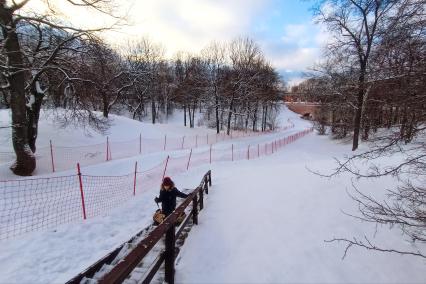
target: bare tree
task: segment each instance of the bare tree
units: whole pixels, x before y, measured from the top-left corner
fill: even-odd
[[[33,105],[40,99],[33,95],[44,94],[46,89],[42,89],[39,79],[44,72],[36,72],[27,66],[25,59],[25,53],[21,35],[26,33],[28,27],[33,26],[37,28],[39,32],[43,32],[44,27],[49,27],[61,33],[71,33],[69,34],[95,32],[76,28],[72,25],[65,24],[56,17],[57,14],[53,5],[46,1],[49,8],[47,14],[26,13],[23,8],[28,4],[29,0],[15,1],[0,0],[0,25],[2,30],[0,45],[2,52],[4,61],[1,65],[2,71],[6,84],[2,86],[2,89],[7,89],[10,93],[10,103],[12,114],[12,138],[14,150],[16,154],[16,160],[11,168],[14,173],[18,175],[30,175],[34,170],[36,166],[36,161],[32,150],[29,143],[27,113],[27,95],[32,92],[33,97],[29,96],[29,103]],[[67,0],[66,3],[91,9],[105,13],[110,13],[109,8],[112,1],[102,0]],[[60,49],[65,45],[64,41],[59,41],[56,46],[50,49],[52,58],[56,57]],[[31,114],[33,120],[37,120],[37,112]],[[36,54],[40,51],[37,44],[33,50]],[[31,134],[33,141],[36,137],[36,132]],[[29,79],[28,89],[26,87],[28,77]],[[47,65],[51,60],[47,57]],[[30,111],[34,110],[31,106]],[[35,141],[30,143],[34,145]]]
[[[425,135],[426,109],[425,83],[426,57],[425,16],[425,2],[421,0],[406,0],[402,1],[352,1],[342,8],[346,9],[352,5],[373,3],[374,15],[381,15],[381,20],[377,22],[377,36],[373,41],[363,84],[365,94],[362,104],[363,108],[361,122],[362,138],[369,141],[369,150],[355,154],[348,158],[337,161],[337,166],[332,173],[324,176],[332,177],[344,172],[350,173],[356,177],[370,179],[391,176],[397,178],[395,188],[387,188],[386,198],[379,199],[366,192],[359,190],[355,187],[350,196],[357,204],[360,214],[354,216],[360,220],[399,228],[403,236],[412,242],[412,250],[404,250],[384,247],[371,241],[367,236],[362,239],[345,237],[335,238],[330,241],[342,241],[347,244],[345,255],[350,248],[354,246],[385,252],[390,252],[426,258],[424,247],[426,240],[426,190],[425,186],[426,168],[426,144],[424,140]],[[350,98],[353,92],[359,94],[359,84],[352,85],[354,74],[359,74],[359,68],[355,72],[345,64],[330,64],[317,89],[329,89],[329,95],[320,96],[325,105],[336,106],[340,99],[346,96]],[[329,108],[333,118],[331,124],[333,133],[334,117],[342,118],[346,115],[338,112],[345,108]],[[348,22],[366,32],[365,21],[376,17],[372,15],[362,22]],[[389,5],[385,10],[377,9],[378,4]],[[345,46],[336,47],[337,52],[346,50]],[[397,156],[401,159],[387,159],[392,156]],[[362,10],[359,15],[370,15]],[[342,4],[342,1],[336,1],[332,4]]]
[[[214,100],[215,117],[216,125],[216,132],[219,133],[220,131],[220,119],[219,115],[220,103],[220,96],[219,92],[220,90],[219,86],[221,67],[222,69],[226,62],[226,49],[224,45],[216,42],[212,42],[209,46],[202,50],[203,57],[207,62],[210,85],[209,92],[213,96]]]
[[[319,20],[327,25],[329,31],[335,35],[335,43],[329,46],[329,50],[333,52],[337,51],[346,55],[347,60],[356,71],[356,80],[354,84],[357,93],[356,98],[355,113],[353,121],[353,143],[352,150],[356,150],[358,147],[362,116],[364,109],[364,103],[368,94],[368,87],[366,83],[370,78],[369,67],[371,59],[371,55],[386,26],[388,17],[392,14],[394,6],[399,1],[385,1],[377,0],[373,1],[355,0],[326,0],[321,2],[320,6],[315,10]]]
[[[100,100],[99,104],[104,117],[107,118],[113,106],[117,104],[123,98],[124,92],[131,88],[136,80],[136,76],[132,74],[127,66],[118,53],[104,43],[97,41],[91,40],[88,45],[86,52],[82,54],[82,58],[80,66],[81,70],[81,75],[85,80],[85,84],[93,88],[92,97],[96,103],[99,99]]]

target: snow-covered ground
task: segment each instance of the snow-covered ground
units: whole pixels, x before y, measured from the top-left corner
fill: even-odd
[[[246,147],[250,144],[270,142],[283,136],[283,128],[291,126],[291,122],[287,120],[281,120],[281,131],[260,135],[254,139],[245,139],[245,135],[254,136],[261,133],[235,131],[231,134],[231,138],[223,133],[216,135],[215,130],[204,127],[191,128],[183,126],[183,112],[175,111],[174,115],[169,117],[168,124],[158,123],[154,125],[148,122],[140,122],[124,117],[111,114],[108,121],[110,127],[105,133],[100,133],[88,128],[79,128],[71,124],[63,126],[58,119],[59,115],[64,115],[64,110],[42,111],[39,124],[39,136],[37,140],[37,149],[36,153],[37,167],[33,174],[38,177],[48,175],[55,168],[57,173],[49,176],[63,175],[65,171],[72,169],[69,174],[75,173],[75,167],[78,162],[84,168],[91,165],[95,165],[96,173],[99,169],[105,175],[105,169],[112,168],[114,172],[118,166],[105,165],[106,157],[106,150],[109,149],[109,160],[118,160],[129,157],[145,158],[140,164],[142,170],[150,167],[154,163],[164,159],[169,154],[183,155],[194,147],[197,152],[208,150],[209,145],[214,145],[214,149],[220,150],[235,144],[236,148]],[[15,158],[12,145],[10,128],[0,128],[0,180],[8,180],[21,178],[12,174],[9,168]],[[10,110],[0,110],[0,126],[10,125]],[[197,111],[196,121],[201,120],[201,115]],[[188,150],[184,151],[172,151],[180,148]],[[124,174],[131,172],[126,168],[124,172],[120,171]],[[53,148],[48,147],[52,141]],[[109,140],[109,147],[106,145]]]
[[[342,210],[349,213],[357,214],[356,206],[345,190],[351,191],[353,182],[361,191],[372,193],[383,192],[384,187],[393,188],[397,182],[391,178],[383,178],[370,181],[356,181],[345,175],[329,180],[312,174],[307,168],[325,173],[336,165],[330,156],[341,157],[349,152],[350,145],[339,145],[325,137],[320,137],[313,134],[290,145],[275,155],[260,159],[254,162],[246,161],[230,165],[216,165],[212,168],[213,176],[213,186],[199,218],[199,225],[193,228],[177,261],[176,276],[178,283],[426,283],[426,261],[416,258],[370,251],[355,247],[350,250],[346,258],[342,260],[345,249],[344,243],[328,243],[324,241],[337,237],[342,237],[363,239],[365,234],[375,243],[384,248],[396,248],[404,250],[417,250],[409,243],[404,241],[399,231],[379,226],[377,233],[373,224],[362,223],[342,213]]]
[[[410,282],[424,283],[426,278],[425,266],[426,262],[415,258],[384,254],[353,248],[346,259],[342,261],[344,245],[323,242],[334,237],[361,236],[365,233],[376,242],[386,247],[411,248],[411,244],[404,242],[398,231],[380,228],[374,237],[375,227],[370,224],[361,223],[343,214],[341,210],[356,212],[355,205],[345,191],[351,189],[352,183],[350,176],[344,176],[331,180],[321,178],[311,173],[307,169],[326,171],[334,166],[333,157],[340,157],[350,153],[350,147],[312,134],[282,149],[271,156],[249,161],[215,163],[198,167],[180,175],[173,176],[179,188],[194,188],[207,169],[212,169],[213,185],[199,219],[200,224],[192,229],[177,262],[176,280],[183,283],[258,282],[326,282],[331,283],[352,282],[391,282],[395,283]],[[110,213],[80,223],[66,224],[53,230],[32,233],[18,238],[0,241],[0,283],[63,283],[151,223],[152,213],[157,209],[153,200],[158,191],[157,187],[143,192]],[[118,174],[131,172],[135,160],[147,164],[163,159],[166,152],[153,155],[129,158],[87,167],[84,171],[91,174]],[[394,187],[395,181],[389,178],[356,182],[361,190],[382,191],[385,186]],[[311,126],[308,122],[298,119],[297,115],[285,109],[280,118],[283,125],[290,117],[296,126],[288,131],[288,135]],[[181,129],[174,124],[151,126],[152,136],[161,136],[172,127],[178,136],[183,131],[210,131],[200,128],[195,130]],[[243,147],[270,140],[283,133],[240,139],[232,142]],[[121,131],[117,138],[133,133],[133,128],[110,129],[111,138],[115,131]]]

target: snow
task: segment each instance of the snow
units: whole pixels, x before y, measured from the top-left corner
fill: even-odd
[[[335,166],[333,158],[350,154],[350,146],[312,134],[283,148],[273,155],[248,161],[212,163],[172,177],[180,189],[196,187],[207,170],[212,169],[213,185],[204,203],[205,208],[200,213],[198,226],[193,227],[177,260],[176,279],[178,283],[269,283],[273,282],[376,283],[424,283],[426,278],[424,266],[426,262],[417,258],[368,251],[358,248],[351,248],[346,259],[342,260],[345,244],[323,242],[334,237],[361,237],[365,234],[380,246],[404,249],[413,249],[412,245],[404,240],[397,230],[379,226],[377,234],[372,224],[361,223],[341,212],[357,213],[357,208],[346,192],[351,190],[353,182],[362,190],[381,196],[384,187],[395,187],[396,181],[390,177],[366,181],[354,181],[346,174],[330,180],[312,174],[308,169],[326,172]],[[17,238],[0,241],[0,283],[62,283],[68,280],[151,224],[156,205],[153,200],[158,193],[158,187],[142,191],[135,197],[107,214],[73,224],[65,224],[54,229],[31,233]],[[190,129],[174,124],[171,117],[168,125],[142,123],[113,115],[113,125],[109,132],[111,139],[123,140],[132,138],[141,131],[148,137],[161,137],[165,134],[179,136],[189,134],[211,132],[203,128]],[[164,152],[118,160],[82,168],[85,174],[112,175],[126,174],[132,171],[136,160],[141,170],[159,163],[167,154],[186,155],[185,151],[176,151],[168,153]],[[84,130],[67,128],[62,130],[47,119],[42,119],[39,144],[48,143],[49,136],[54,134],[58,143],[82,145],[101,142],[106,137],[95,133],[90,137],[85,135]],[[283,133],[222,142],[217,147],[227,147],[232,143],[239,147],[270,141]],[[284,125],[290,117],[296,127],[284,133],[289,135],[310,126],[309,122],[299,119],[297,115],[287,110],[281,114],[280,120]],[[8,115],[0,111],[1,122]],[[66,171],[54,175],[66,175]]]
[[[31,95],[29,101],[26,105],[28,108],[32,108],[35,102],[35,96],[33,95]]]
[[[324,242],[335,237],[363,238],[365,234],[377,244],[383,247],[410,250],[416,249],[409,243],[404,241],[399,231],[380,226],[376,235],[374,225],[362,223],[342,213],[342,210],[353,214],[357,214],[357,208],[346,192],[351,190],[351,182],[355,183],[358,188],[368,192],[381,190],[385,187],[393,187],[396,181],[391,178],[384,178],[371,181],[351,181],[350,176],[345,175],[329,180],[312,174],[306,167],[323,172],[335,165],[329,153],[340,157],[348,152],[348,145],[337,145],[324,137],[311,135],[300,140],[274,155],[253,162],[245,161],[233,166],[232,170],[223,165],[212,167],[213,186],[199,218],[199,225],[193,228],[177,261],[176,283],[361,283],[424,283],[426,279],[425,265],[426,261],[410,257],[369,251],[359,248],[352,248],[344,260],[342,258],[345,248],[344,244]]]
[[[57,146],[83,146],[96,144],[105,142],[107,135],[113,141],[123,141],[138,138],[141,133],[144,138],[163,138],[166,134],[171,137],[180,137],[183,135],[204,135],[208,133],[213,134],[214,130],[201,127],[193,129],[183,126],[183,119],[181,119],[179,111],[169,120],[169,124],[164,124],[158,123],[154,125],[148,122],[141,122],[113,114],[109,115],[110,128],[106,133],[102,134],[89,129],[85,129],[71,125],[64,127],[55,119],[55,116],[61,117],[63,110],[50,111],[42,110],[40,116],[37,147],[48,147],[50,139]],[[11,140],[10,129],[0,129],[0,151],[13,151]],[[0,110],[0,126],[8,126],[11,122],[11,114],[9,109]]]

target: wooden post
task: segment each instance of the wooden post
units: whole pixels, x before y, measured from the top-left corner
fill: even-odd
[[[197,149],[198,145],[198,135],[196,135],[196,144],[195,146]]]
[[[174,265],[175,261],[175,225],[172,225],[168,230],[166,233],[165,240],[165,281],[169,284],[174,284],[174,279],[175,269]]]
[[[258,159],[260,156],[260,146],[258,143],[257,147],[258,145],[257,149],[258,147],[257,151],[258,149]]]
[[[197,194],[195,194],[193,200],[193,208],[192,212],[193,222],[194,224],[198,225],[198,207],[197,209],[198,198]]]
[[[204,206],[203,203],[204,188],[200,188],[199,190],[200,196],[200,211],[202,210]]]
[[[53,153],[53,149],[52,142],[50,139],[50,148],[51,158],[52,172],[55,172],[54,158]]]
[[[135,163],[134,178],[134,191],[133,193],[135,197],[136,189],[136,184],[137,170],[137,160]]]
[[[212,162],[212,145],[210,145],[210,165]]]
[[[211,183],[210,179],[210,175],[206,176],[206,177],[204,181],[204,190],[206,194],[208,194],[208,190],[209,186],[208,183]]]
[[[142,146],[142,139],[141,134],[140,132],[139,141],[139,154],[141,154]]]
[[[86,214],[85,201],[83,187],[82,177],[80,169],[80,167],[79,163],[77,163],[77,167],[79,182],[80,187],[81,199],[82,205],[83,219],[86,220]]]
[[[167,137],[165,134],[164,141],[164,152],[166,149]]]
[[[190,153],[187,164],[187,171],[189,168],[190,162],[192,154],[192,149],[191,147]]]

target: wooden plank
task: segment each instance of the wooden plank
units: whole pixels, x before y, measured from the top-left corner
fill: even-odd
[[[132,271],[138,264],[149,252],[167,231],[170,228],[174,225],[178,217],[191,202],[196,191],[195,191],[188,196],[188,197],[174,212],[167,217],[163,223],[162,223],[154,230],[143,240],[122,260],[108,273],[100,280],[99,279],[98,283],[112,283],[122,283]]]

